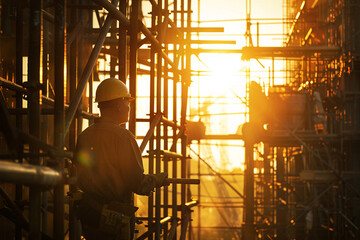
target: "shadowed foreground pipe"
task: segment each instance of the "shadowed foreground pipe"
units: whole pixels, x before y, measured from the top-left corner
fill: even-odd
[[[0,161],[0,182],[6,182],[17,183],[26,185],[49,186],[53,186],[57,184],[62,178],[60,173],[48,167],[38,166],[25,164],[21,164],[10,162]]]

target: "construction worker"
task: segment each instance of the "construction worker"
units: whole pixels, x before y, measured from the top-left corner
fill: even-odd
[[[82,232],[86,240],[97,239],[132,239],[135,222],[134,214],[137,209],[133,204],[133,193],[141,195],[150,195],[154,188],[163,186],[166,181],[167,174],[163,173],[151,175],[144,175],[141,153],[133,134],[123,126],[128,120],[130,107],[129,103],[133,100],[125,84],[119,80],[112,77],[101,82],[96,91],[95,101],[100,109],[101,118],[95,119],[95,123],[82,132],[78,138],[75,156],[77,169],[78,185],[84,193],[82,200],[78,203],[78,215],[82,225]]]

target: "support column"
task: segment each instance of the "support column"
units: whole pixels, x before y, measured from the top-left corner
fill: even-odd
[[[23,63],[22,65],[23,57],[23,1],[17,1],[16,16],[16,74],[15,78],[17,84],[21,85],[23,81],[22,82],[23,68]],[[21,184],[17,184],[16,187],[15,199],[18,201],[21,201],[23,197],[23,193],[22,190],[23,186]],[[22,93],[16,92],[16,108],[19,109],[23,108],[22,103],[23,99],[22,98]],[[20,114],[16,116],[16,126],[19,130],[23,128],[23,116],[24,115]],[[22,240],[22,230],[20,226],[16,225],[15,230],[15,240]],[[19,143],[17,153],[22,156],[23,150],[23,145]],[[22,163],[22,157],[19,158],[19,163]]]
[[[264,143],[264,155],[263,159],[264,163],[264,217],[265,217],[271,222],[273,222],[272,205],[272,196],[271,191],[272,191],[270,187],[272,186],[272,178],[270,152],[270,148],[268,143]],[[265,230],[265,234],[272,236],[273,234],[271,229]],[[269,238],[264,238],[267,239]]]
[[[129,124],[129,129],[135,136],[136,134],[136,92],[137,70],[138,45],[139,31],[139,11],[141,3],[140,0],[132,0],[132,5],[130,25],[130,92],[131,96],[135,98],[135,100],[131,102],[131,106]]]
[[[30,92],[28,97],[29,119],[29,130],[31,135],[37,138],[40,138],[40,92],[39,88],[40,84],[40,76],[39,72],[40,66],[41,26],[41,0],[30,0],[30,8],[29,31],[30,32],[29,37],[28,76],[30,88]],[[29,240],[41,239],[41,231],[40,233],[41,225],[41,192],[39,187],[34,186],[30,187],[29,198],[30,203],[29,216]],[[40,165],[39,148],[30,144],[30,152],[35,155],[30,158],[30,163],[36,165]]]
[[[155,70],[156,66],[155,63],[155,59],[156,49],[152,43],[150,51],[150,91],[149,95],[150,97],[149,101],[150,107],[149,105],[150,113],[150,124],[151,124],[154,118],[155,114]],[[150,231],[153,226],[152,224],[154,219],[154,194],[149,195],[148,206],[148,220],[149,226],[148,230]],[[154,154],[149,154],[149,174],[153,174],[154,172]],[[153,134],[149,142],[149,151],[156,152],[154,151],[155,147],[155,142],[154,140],[155,138]],[[153,14],[151,20],[151,27],[155,27],[156,25],[155,9],[152,5],[152,12]],[[153,234],[151,234],[148,239],[151,240],[153,239]]]
[[[245,140],[245,158],[244,191],[244,202],[245,206],[244,223],[244,229],[243,240],[255,240],[254,219],[254,167],[253,150],[253,146],[254,146],[253,142],[249,140]]]
[[[126,27],[124,27],[120,22],[119,25],[119,31],[118,50],[118,55],[119,79],[125,82],[126,82],[127,76],[127,48],[126,31]],[[120,5],[119,7],[121,12],[126,16],[126,0],[120,0]]]
[[[74,97],[75,92],[78,78],[78,71],[82,71],[81,70],[78,64],[81,56],[78,53],[78,36],[72,42],[69,47],[69,56],[67,57],[69,73],[67,76],[69,76],[68,80],[69,86],[69,90],[70,100]],[[80,223],[77,217],[76,206],[75,208],[74,199],[70,198],[69,205],[69,240],[80,240]],[[75,151],[76,146],[77,132],[77,123],[76,119],[70,124],[69,135],[69,146],[71,151]],[[74,8],[70,9],[71,23],[68,27],[72,29],[69,31],[74,31],[74,29],[79,22],[79,16],[78,9]],[[69,188],[71,194],[77,191],[77,186],[73,184],[69,186]],[[71,177],[76,177],[76,172],[73,165],[69,172]],[[72,2],[77,5],[80,1],[76,0]],[[89,104],[91,107],[91,99]],[[80,101],[80,106],[82,105]]]
[[[276,158],[276,182],[280,184],[281,187],[278,187],[276,191],[277,198],[276,205],[276,222],[278,235],[278,239],[287,239],[287,230],[284,228],[288,226],[287,219],[287,206],[283,204],[286,202],[286,191],[285,193],[283,189],[285,182],[285,159],[283,155],[284,153],[284,148],[279,147],[278,149],[277,147]]]
[[[162,57],[160,53],[161,49],[159,51],[156,56],[157,56],[157,67],[156,74],[157,72],[156,81],[156,113],[162,112],[162,103],[161,99],[162,95],[161,93],[162,89],[162,84],[163,64]],[[155,239],[160,239],[161,231],[160,218],[161,220],[161,211],[160,207],[161,203],[161,190],[157,188],[155,198]],[[161,149],[161,123],[160,121],[156,127],[156,151],[157,149],[156,158],[156,164],[155,162],[156,169],[156,173],[160,173],[161,169],[161,158],[159,150]],[[162,12],[161,14],[162,6],[162,0],[158,0],[158,4],[159,8],[155,9],[157,17],[157,24],[159,35],[158,39],[162,39],[163,35],[162,34]],[[162,44],[161,42],[158,43]]]
[[[54,145],[59,150],[63,150],[64,140],[64,125],[65,121],[64,108],[64,52],[65,36],[64,32],[65,28],[65,0],[59,0],[54,2],[55,4],[55,94],[54,117]],[[64,210],[64,185],[61,181],[54,189],[54,235],[54,239],[63,240],[64,238],[64,223],[65,219]],[[55,159],[55,168],[62,174],[64,170],[64,159],[60,157]]]
[[[174,72],[173,87],[173,121],[175,125],[176,125],[178,121],[177,116],[177,108],[178,110],[177,103],[177,87],[179,80],[179,74],[176,72]],[[178,199],[177,192],[177,184],[172,184],[172,214],[173,218],[177,218],[178,211],[177,206]],[[177,164],[177,158],[172,158],[172,176],[173,178],[177,178],[177,173],[178,169]],[[177,149],[177,136],[176,138],[177,132],[177,130],[174,126],[173,131],[173,148],[170,150],[176,153]],[[178,22],[177,12],[178,8],[177,6],[178,4],[178,0],[174,0],[174,4],[173,2],[174,8],[174,22],[177,26]],[[177,48],[178,48],[177,44],[174,44],[173,46],[175,59],[178,53]],[[174,231],[173,238],[173,239],[177,239],[177,231]],[[171,228],[172,226],[172,229],[176,223],[177,225],[177,221],[173,221]]]

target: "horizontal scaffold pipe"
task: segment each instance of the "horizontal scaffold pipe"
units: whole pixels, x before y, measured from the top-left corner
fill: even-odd
[[[0,182],[6,182],[22,184],[27,185],[53,186],[60,182],[62,178],[60,173],[48,167],[23,164],[16,163],[4,161],[0,161]]]
[[[4,87],[5,88],[19,92],[19,93],[28,94],[28,90],[27,90],[20,85],[13,82],[7,80],[1,77],[0,78],[0,86]]]
[[[242,59],[247,60],[253,58],[279,57],[287,57],[292,58],[292,57],[296,58],[305,57],[317,56],[322,57],[338,57],[341,52],[340,46],[289,46],[287,47],[243,47],[241,51],[242,51]]]
[[[23,94],[29,94],[29,90],[20,85],[7,80],[1,77],[0,78],[0,86]],[[43,106],[44,105],[48,105],[53,106],[54,104],[54,99],[52,99],[43,95],[41,97]],[[85,118],[88,119],[92,119],[98,117],[98,114],[93,114],[85,111],[81,111],[81,115]],[[69,105],[65,104],[65,109],[69,109]],[[9,109],[10,113],[17,110],[11,109]],[[19,109],[20,113],[22,113],[21,109],[20,111]],[[45,112],[47,111],[51,111],[49,110],[45,110]]]

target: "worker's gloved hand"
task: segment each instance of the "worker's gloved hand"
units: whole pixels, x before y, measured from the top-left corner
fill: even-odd
[[[150,174],[150,176],[152,176],[155,181],[156,187],[158,188],[162,186],[169,185],[169,184],[166,180],[168,176],[168,173],[164,172],[156,174]]]

